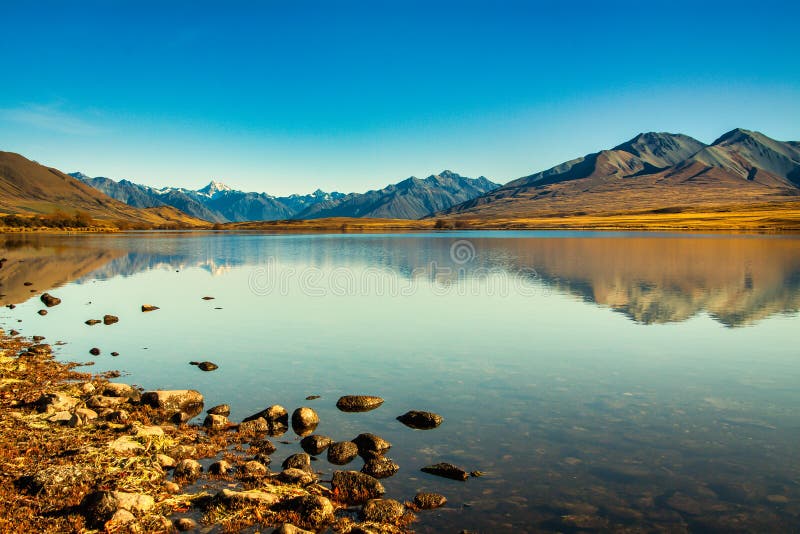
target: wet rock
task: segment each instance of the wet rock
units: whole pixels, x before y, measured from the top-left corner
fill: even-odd
[[[74,409],[80,401],[78,399],[61,393],[50,393],[40,396],[35,403],[38,412],[51,412],[70,411]]]
[[[327,450],[327,458],[330,463],[337,465],[344,465],[352,461],[358,454],[358,448],[355,443],[348,441],[332,443]]]
[[[331,438],[323,435],[311,435],[302,439],[300,443],[302,449],[307,453],[311,455],[318,455],[324,451],[333,441]]]
[[[330,500],[325,497],[317,495],[307,495],[295,498],[283,503],[281,507],[294,511],[299,515],[303,524],[312,528],[318,529],[333,519],[334,508]]]
[[[95,319],[90,319],[85,321],[85,324],[92,326],[100,323],[102,321]]]
[[[262,477],[267,475],[269,471],[266,466],[259,462],[254,460],[246,462],[242,465],[241,470],[243,475],[250,478],[257,478]]]
[[[40,316],[44,316],[48,314],[47,310],[43,309],[42,309],[37,312]]]
[[[187,531],[194,530],[198,528],[198,523],[194,520],[190,518],[179,518],[174,521],[174,525],[177,530],[182,532]]]
[[[101,353],[100,349],[96,347],[94,347],[89,350],[89,352],[90,354],[96,356],[100,355]]]
[[[220,415],[226,417],[230,415],[231,409],[228,404],[221,404],[208,409],[207,413],[211,415]]]
[[[153,305],[147,304],[143,304],[141,307],[141,311],[144,312],[149,312],[154,311],[159,309],[159,307]]]
[[[315,400],[320,398],[320,395],[310,395],[306,397],[305,396],[305,400]]]
[[[411,428],[418,429],[432,429],[438,427],[443,422],[443,418],[439,415],[431,412],[421,411],[410,411],[396,418],[403,424]]]
[[[201,298],[203,299],[201,300],[212,300],[215,298],[210,296],[205,296]]]
[[[125,454],[138,453],[144,451],[145,449],[144,445],[129,435],[124,435],[108,443],[108,448],[113,452],[120,454]]]
[[[44,340],[45,340],[45,336],[36,335],[32,336],[33,343],[39,343]]]
[[[246,435],[252,435],[264,433],[267,433],[269,429],[269,425],[265,419],[260,417],[256,419],[245,421],[241,423],[238,428],[238,433]]]
[[[316,480],[316,476],[312,473],[301,469],[289,468],[279,472],[278,479],[282,482],[304,486],[314,483]]]
[[[34,284],[31,282],[27,281],[22,284],[25,286],[31,286]]]
[[[261,505],[272,506],[278,503],[280,499],[277,495],[270,493],[256,490],[242,491],[235,491],[228,489],[223,489],[213,498],[218,502],[228,507],[246,504],[257,504]]]
[[[383,485],[375,478],[365,474],[355,471],[334,471],[332,479],[331,486],[338,499],[348,504],[363,504],[369,500],[381,497],[385,492]]]
[[[155,505],[154,499],[151,496],[139,493],[129,493],[117,491],[96,491],[85,496],[81,503],[80,507],[85,514],[90,524],[96,526],[101,526],[113,516],[118,510],[126,510],[133,513],[144,514],[151,510]]]
[[[398,501],[391,499],[373,499],[366,502],[362,508],[361,513],[363,518],[368,521],[383,523],[392,523],[396,521],[402,516],[405,511],[405,507]]]
[[[16,305],[12,303],[13,304],[7,304],[6,306],[7,308],[12,310],[16,308]]]
[[[212,362],[206,361],[204,361],[199,363],[198,362],[197,366],[200,370],[208,372],[208,371],[212,371],[218,369],[218,365]]]
[[[425,510],[438,508],[445,505],[447,501],[446,497],[438,493],[424,492],[418,492],[414,498],[414,505],[421,509]]]
[[[177,425],[181,425],[186,423],[191,420],[195,415],[188,413],[184,411],[177,411],[170,416],[169,419],[173,424]]]
[[[61,303],[61,299],[53,296],[48,293],[43,293],[40,297],[41,302],[45,304],[48,307],[52,307],[57,305]]]
[[[104,325],[109,325],[117,323],[120,319],[116,316],[108,314],[107,314],[103,316],[103,321]]]
[[[196,480],[200,475],[202,468],[201,464],[195,460],[191,459],[184,459],[177,463],[174,472],[174,477],[177,479],[184,479],[192,481]]]
[[[421,471],[434,475],[455,480],[465,481],[468,477],[468,473],[464,470],[452,464],[446,463],[439,463],[428,466],[422,468]]]
[[[361,472],[378,479],[381,479],[390,477],[397,473],[399,469],[399,465],[389,458],[383,457],[374,457],[365,461],[365,463],[361,470]]]
[[[383,404],[384,399],[376,396],[360,395],[349,395],[340,397],[336,405],[339,410],[347,412],[360,412],[369,411],[377,408]]]
[[[122,383],[107,383],[103,389],[103,395],[114,397],[126,398],[137,403],[141,398],[141,392],[131,385]]]
[[[275,404],[277,405],[272,405],[257,413],[247,417],[242,421],[246,422],[260,418],[262,418],[267,422],[273,423],[277,422],[287,424],[289,419],[288,412],[283,406]]]
[[[115,351],[113,351],[109,354],[113,357],[115,357],[119,356],[119,352]]]
[[[15,330],[11,329],[9,333],[11,336],[15,336],[19,335],[19,332]]]
[[[164,410],[175,410],[184,411],[188,413],[198,413],[202,410],[203,402],[203,396],[197,390],[157,390],[145,392],[142,396],[142,402],[152,407]]]
[[[267,439],[258,439],[250,442],[250,449],[247,451],[250,452],[266,455],[270,455],[276,451],[276,446],[272,442]]]
[[[306,453],[299,453],[289,456],[282,464],[282,468],[287,469],[292,468],[299,469],[310,472],[312,471],[311,467],[311,463],[310,456]]]
[[[298,527],[289,523],[285,523],[274,529],[272,534],[314,534],[313,532]]]
[[[224,460],[220,460],[211,464],[209,467],[209,473],[216,475],[225,475],[232,471],[233,467],[230,463]]]
[[[390,442],[376,435],[369,433],[362,433],[352,440],[357,445],[359,453],[362,457],[369,458],[381,456],[387,452],[392,446]]]
[[[203,426],[208,429],[215,430],[221,430],[225,429],[229,426],[229,422],[226,416],[210,414],[204,419]]]
[[[173,494],[177,494],[180,490],[180,486],[177,484],[171,481],[164,481],[162,484],[163,489],[168,493]]]
[[[254,455],[252,459],[266,466],[270,465],[272,460],[270,456],[260,453],[258,453]]]

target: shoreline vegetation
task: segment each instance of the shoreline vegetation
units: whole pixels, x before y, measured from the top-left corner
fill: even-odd
[[[155,225],[94,219],[81,211],[72,216],[59,212],[44,216],[0,215],[0,233],[34,232],[116,232],[134,230],[183,230],[256,231],[272,233],[373,233],[383,232],[392,233],[459,230],[557,230],[723,232],[790,233],[800,232],[800,201],[776,203],[733,205],[699,208],[674,207],[635,211],[600,213],[553,213],[534,216],[507,216],[485,219],[452,216],[421,219],[390,219],[337,217],[333,218],[234,222],[230,223],[186,224],[182,223]]]
[[[282,435],[290,424],[297,435],[309,437],[300,443],[306,451],[316,455],[330,447],[329,458],[337,444],[324,436],[311,435],[319,419],[311,408],[298,408],[292,415],[276,404],[237,424],[228,421],[229,406],[211,407],[202,426],[185,423],[203,411],[203,394],[193,390],[147,392],[134,386],[109,381],[120,374],[113,371],[96,376],[86,371],[92,363],[63,363],[54,359],[51,347],[41,337],[23,338],[15,331],[0,331],[0,436],[3,446],[0,455],[0,530],[23,532],[170,532],[196,529],[200,524],[231,533],[254,525],[278,527],[274,532],[299,534],[330,529],[344,533],[408,533],[417,512],[445,504],[445,496],[423,492],[404,503],[382,497],[385,490],[379,479],[395,474],[398,466],[384,455],[391,444],[372,434],[362,434],[348,444],[362,457],[376,472],[334,471],[332,480],[320,482],[307,453],[293,454],[283,462],[281,471],[272,473],[270,455],[277,449],[268,438]],[[342,397],[354,401],[378,397]]]

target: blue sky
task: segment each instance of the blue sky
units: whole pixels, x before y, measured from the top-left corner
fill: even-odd
[[[781,140],[800,140],[800,40],[796,39],[800,7],[795,2],[492,2],[284,1],[278,2],[0,1],[4,23],[0,38],[0,150],[13,151],[68,172],[75,170],[153,185],[175,185],[197,188],[215,178],[241,189],[280,194],[315,190],[364,191],[414,175],[422,177],[444,169],[505,182],[589,152],[616,145],[644,130],[683,132],[708,143],[734,126],[755,129]]]

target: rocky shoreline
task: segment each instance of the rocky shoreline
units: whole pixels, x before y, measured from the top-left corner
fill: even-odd
[[[109,381],[120,374],[112,371],[99,376],[83,372],[79,364],[55,361],[50,345],[0,331],[0,438],[2,442],[0,477],[0,530],[52,532],[174,532],[179,531],[234,532],[251,527],[275,527],[274,532],[289,533],[332,531],[344,533],[411,533],[416,513],[445,505],[446,497],[433,493],[419,493],[405,502],[382,498],[385,491],[380,479],[392,476],[399,468],[386,454],[392,445],[374,434],[362,434],[350,441],[337,442],[313,432],[320,419],[312,408],[300,407],[291,414],[279,405],[270,406],[237,424],[227,420],[231,409],[224,404],[208,409],[203,425],[185,424],[204,410],[202,393],[193,390],[147,391],[128,385]],[[303,451],[275,463],[280,469],[270,470],[276,448],[269,438],[286,432],[290,426],[300,438]],[[359,455],[366,461],[362,471],[334,470],[331,480],[321,481],[311,465],[312,457],[326,452],[329,462],[342,466]],[[338,400],[343,405],[362,407],[380,405],[379,397],[351,396]],[[436,464],[443,476],[464,479],[468,474],[449,464]],[[437,426],[442,417],[416,415],[414,421]],[[204,470],[199,460],[214,461]]]

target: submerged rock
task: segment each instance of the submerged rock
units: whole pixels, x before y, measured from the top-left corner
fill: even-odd
[[[350,412],[360,412],[369,411],[377,408],[382,405],[384,401],[381,397],[364,395],[347,395],[339,398],[336,405],[341,411]]]
[[[380,523],[392,523],[396,521],[402,516],[405,511],[405,507],[398,501],[391,499],[373,499],[368,501],[363,507],[361,513],[365,520]]]
[[[332,479],[331,486],[338,499],[348,504],[363,504],[369,500],[381,497],[385,492],[383,485],[375,478],[360,472],[354,471],[334,471]]]
[[[352,461],[358,454],[358,448],[355,443],[348,441],[338,442],[330,444],[327,450],[327,458],[330,463],[337,465],[344,465]]]
[[[455,480],[466,481],[469,475],[466,471],[452,464],[443,462],[424,467],[420,470],[426,473]]]
[[[361,472],[369,475],[378,479],[381,479],[390,477],[397,473],[399,469],[399,465],[389,458],[383,457],[375,457],[367,460],[361,470]]]
[[[104,315],[103,320],[104,325],[109,325],[117,323],[120,319],[116,316],[108,314]]]
[[[418,492],[414,498],[414,505],[423,510],[438,508],[445,505],[447,501],[446,497],[438,493],[424,492]]]
[[[154,311],[160,309],[159,307],[153,305],[147,304],[143,304],[141,307],[141,311],[144,312],[149,312]]]
[[[333,441],[331,438],[323,435],[311,435],[302,439],[300,443],[302,449],[307,453],[311,455],[317,455],[323,452]]]
[[[438,427],[443,422],[443,418],[439,415],[431,412],[421,411],[410,411],[396,418],[405,425],[411,428],[418,429],[432,429]]]

